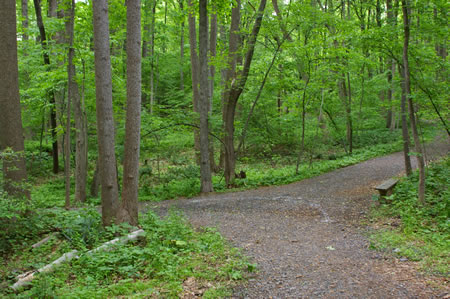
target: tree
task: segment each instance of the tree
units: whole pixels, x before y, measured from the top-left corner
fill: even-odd
[[[24,142],[21,113],[19,89],[18,59],[17,52],[16,25],[16,5],[15,1],[1,0],[0,4],[1,8],[0,13],[0,52],[0,69],[7,75],[2,77],[0,81],[0,111],[2,111],[0,119],[0,151],[10,147],[17,156],[9,160],[3,159],[4,188],[10,195],[19,196],[29,196],[29,192],[20,185],[25,182],[27,176],[26,172],[25,161],[23,154],[24,148]]]
[[[122,199],[121,208],[118,213],[118,222],[127,222],[135,227],[138,223],[138,192],[139,170],[140,137],[141,89],[141,21],[140,0],[126,0],[127,10],[127,38],[126,42],[127,54],[127,104],[126,117],[125,140],[124,167]]]
[[[49,101],[51,105],[50,116],[51,130],[52,140],[53,138],[52,145],[53,169],[54,174],[59,172],[59,157],[58,152],[57,129],[56,115],[55,98],[55,94],[53,90],[49,92]],[[36,17],[36,21],[39,29],[40,35],[40,40],[42,47],[44,62],[45,65],[50,65],[50,60],[48,52],[47,37],[46,32],[42,18],[42,13],[40,4],[40,0],[33,0],[34,2]]]
[[[419,135],[417,128],[414,104],[411,97],[410,76],[409,59],[408,55],[409,47],[410,31],[410,27],[409,12],[410,8],[408,0],[402,0],[402,5],[403,19],[404,29],[403,60],[403,70],[404,80],[403,80],[405,95],[407,97],[408,103],[410,122],[413,135],[415,148],[419,171],[419,180],[418,197],[421,204],[425,204],[425,166],[423,153],[420,140]]]
[[[102,221],[105,226],[112,224],[117,212],[118,206],[118,192],[117,175],[115,151],[115,136],[112,101],[112,83],[109,36],[109,29],[108,8],[106,0],[97,0],[92,2],[93,8],[93,25],[94,41],[96,97],[97,131],[99,155],[99,166],[101,178]]]
[[[199,84],[199,100],[198,107],[200,119],[200,153],[201,157],[200,161],[201,181],[201,192],[212,192],[213,190],[211,174],[211,170],[209,150],[209,126],[208,122],[210,89],[211,87],[208,79],[209,75],[208,60],[207,54],[208,52],[208,25],[207,4],[207,0],[199,0],[199,65],[200,69]]]
[[[252,30],[248,38],[247,50],[245,54],[244,63],[242,70],[236,70],[237,63],[240,58],[239,51],[242,47],[240,31],[240,18],[241,1],[237,0],[236,5],[232,8],[230,30],[228,57],[228,65],[226,73],[226,86],[223,95],[224,110],[223,111],[223,118],[225,133],[224,141],[225,153],[225,177],[226,183],[229,187],[233,183],[235,176],[235,168],[236,158],[234,144],[234,122],[237,103],[246,83],[248,76],[255,48],[257,36],[261,27],[264,11],[266,4],[266,0],[261,0]]]

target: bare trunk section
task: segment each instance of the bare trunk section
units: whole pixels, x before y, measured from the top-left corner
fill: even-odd
[[[50,114],[51,131],[52,139],[52,146],[53,168],[53,172],[58,174],[59,170],[59,165],[58,144],[56,130],[57,127],[56,120],[55,93],[52,90],[49,94],[49,101],[51,105]],[[34,2],[36,16],[36,20],[40,33],[40,40],[43,50],[44,64],[50,65],[50,61],[48,53],[47,41],[45,29],[42,19],[42,13],[40,4],[40,0],[33,0]]]
[[[141,104],[141,54],[140,50],[141,38],[141,19],[140,0],[127,0],[127,47],[127,103],[125,132],[124,159],[122,202],[121,208],[118,214],[118,223],[126,222],[134,226],[138,225],[138,193],[139,171],[140,138]]]
[[[207,0],[199,0],[199,66],[200,70],[199,83],[199,103],[198,103],[200,122],[200,152],[201,160],[200,158],[201,182],[201,192],[213,192],[209,152],[209,135],[208,137],[209,130],[208,119],[209,113],[208,109],[211,105],[208,100],[210,93],[210,87],[208,79],[208,40],[208,25],[207,4]]]
[[[9,161],[3,160],[4,190],[13,196],[20,197],[30,197],[29,191],[25,189],[23,185],[27,178],[25,160],[23,155],[24,147],[24,141],[21,114],[19,87],[18,59],[17,54],[16,19],[16,1],[2,1],[2,7],[0,11],[0,68],[6,76],[2,76],[2,80],[0,80],[0,109],[1,113],[0,122],[0,151],[10,147],[19,156]]]
[[[112,98],[112,84],[110,55],[109,32],[108,7],[106,0],[97,0],[93,2],[93,16],[95,67],[96,99],[97,128],[99,155],[99,166],[101,177],[102,222],[106,226],[112,224],[116,215],[118,206],[118,190],[116,164],[114,126]]]
[[[409,9],[410,11],[408,0],[402,0],[402,10],[403,14],[404,34],[403,56],[404,74],[404,80],[405,92],[408,102],[410,121],[414,140],[417,161],[418,162],[419,174],[418,199],[421,204],[425,204],[425,164],[424,159],[423,152],[417,128],[416,120],[413,103],[411,95],[410,80],[410,75],[408,55],[409,46],[410,32]]]

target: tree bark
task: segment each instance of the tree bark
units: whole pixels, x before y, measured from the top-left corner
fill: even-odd
[[[402,10],[403,14],[404,34],[403,56],[404,74],[404,80],[405,92],[408,102],[410,122],[413,135],[415,148],[419,171],[418,199],[421,204],[425,204],[425,164],[424,159],[423,152],[417,128],[416,119],[414,110],[414,106],[411,95],[410,80],[410,74],[408,54],[409,47],[410,31],[409,11],[410,9],[409,5],[408,0],[402,0]]]
[[[93,2],[93,22],[95,66],[96,100],[97,124],[97,130],[99,154],[99,165],[101,176],[102,221],[105,226],[112,224],[117,213],[118,203],[118,193],[117,174],[116,167],[114,126],[112,96],[112,83],[110,54],[109,31],[108,8],[106,0],[97,0]]]
[[[127,107],[126,114],[124,156],[123,188],[122,195],[122,204],[118,216],[118,223],[126,222],[134,226],[138,225],[138,194],[139,172],[140,139],[141,101],[141,54],[140,50],[141,38],[141,21],[140,0],[127,0],[127,65]]]
[[[208,119],[209,113],[208,108],[210,105],[208,101],[210,93],[210,87],[208,79],[208,34],[207,0],[199,0],[199,65],[200,69],[199,84],[199,103],[198,103],[200,122],[200,151],[201,159],[200,163],[201,177],[201,192],[213,192],[209,152],[209,138],[208,134],[209,130]]]
[[[0,82],[0,109],[2,115],[0,118],[0,150],[11,148],[18,155],[10,160],[3,159],[3,166],[4,190],[13,196],[20,197],[29,197],[29,191],[21,184],[25,183],[27,177],[26,170],[25,159],[23,154],[24,148],[24,141],[21,114],[19,87],[18,58],[17,53],[16,20],[16,1],[2,0],[0,6],[0,68],[5,75]]]
[[[58,144],[56,130],[57,127],[56,120],[55,93],[52,90],[49,94],[49,101],[51,105],[50,112],[51,133],[52,137],[52,147],[53,167],[53,171],[55,174],[59,172],[59,165]],[[40,0],[33,0],[34,2],[36,16],[36,20],[40,33],[40,39],[43,50],[44,64],[50,65],[50,59],[48,54],[48,50],[46,34],[45,28],[42,19],[42,13],[40,4]]]

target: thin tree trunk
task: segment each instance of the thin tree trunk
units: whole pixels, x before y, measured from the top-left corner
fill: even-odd
[[[124,158],[122,205],[118,215],[118,223],[126,222],[134,226],[138,225],[138,194],[139,172],[140,134],[141,106],[141,54],[140,50],[141,38],[141,19],[140,0],[127,0],[127,77],[127,103],[125,133]]]
[[[70,9],[68,10],[69,14],[66,24],[66,35],[68,39],[69,46],[68,63],[68,98],[73,102],[76,133],[75,136],[76,149],[75,162],[75,202],[85,202],[86,200],[87,161],[87,132],[84,103],[80,98],[79,89],[76,79],[76,69],[73,61],[75,54],[75,49],[73,48],[74,30],[74,22],[76,2],[72,0]]]
[[[193,99],[192,97],[194,115],[199,112],[199,75],[200,71],[199,60],[197,52],[196,22],[195,17],[193,14],[193,5],[192,0],[188,0],[189,13],[188,17],[189,35],[190,52],[191,66],[191,75],[192,87]],[[194,128],[194,145],[196,153],[196,162],[200,164],[200,138],[198,130]]]
[[[401,85],[402,89],[401,102],[401,117],[402,129],[403,147],[403,151],[406,175],[409,176],[412,174],[412,170],[411,161],[409,153],[410,143],[409,131],[408,130],[406,100],[406,91],[404,82],[405,80],[404,70],[402,66],[398,65],[399,71],[402,77],[402,81]]]
[[[49,94],[49,101],[51,105],[50,114],[51,131],[52,139],[52,146],[53,168],[53,172],[58,174],[59,170],[58,144],[56,130],[57,127],[56,120],[55,93],[52,90]],[[33,0],[34,2],[36,16],[36,20],[40,33],[40,39],[43,50],[44,64],[50,65],[50,59],[48,54],[48,50],[46,34],[44,25],[42,19],[42,13],[40,4],[40,0]]]
[[[185,25],[184,6],[184,0],[179,0],[179,5],[182,17],[181,23],[180,26],[180,90],[184,92],[184,73],[183,69],[184,61],[184,29]]]
[[[408,102],[410,121],[412,131],[414,140],[415,150],[417,153],[416,157],[418,162],[419,174],[418,199],[421,204],[425,204],[425,165],[422,147],[417,128],[416,119],[414,110],[414,106],[411,95],[410,80],[410,73],[408,55],[409,46],[410,32],[409,9],[410,11],[408,0],[402,0],[402,10],[403,14],[404,34],[403,56],[404,74],[404,80],[405,92]]]
[[[207,55],[208,49],[208,25],[207,4],[207,0],[199,0],[199,66],[200,70],[199,83],[199,100],[198,107],[199,105],[200,129],[200,151],[201,159],[200,163],[201,179],[201,192],[213,192],[209,152],[209,140],[208,131],[209,133],[208,117],[209,113],[208,108],[210,106],[208,102],[210,86],[208,80],[208,59]]]
[[[22,29],[23,31],[22,38],[24,41],[28,40],[28,23],[29,25],[28,18],[28,0],[21,0],[21,7],[22,25]]]
[[[102,222],[106,226],[112,224],[117,214],[118,204],[118,193],[117,174],[116,167],[114,125],[112,99],[112,83],[110,54],[109,31],[108,8],[106,0],[97,0],[93,2],[93,16],[95,67],[96,99],[97,123],[97,128],[99,155],[99,165],[101,177]]]
[[[0,122],[0,151],[10,147],[18,156],[13,159],[3,161],[3,178],[4,190],[13,196],[20,197],[30,197],[29,191],[22,184],[26,182],[27,176],[24,154],[24,141],[21,114],[19,87],[19,79],[17,49],[16,14],[16,1],[1,1],[0,18],[0,68],[5,75],[0,82],[0,109],[1,113]]]
[[[152,13],[151,26],[150,47],[150,53],[151,57],[150,62],[150,101],[149,106],[150,104],[149,110],[150,114],[152,114],[154,109],[155,95],[155,61],[155,20],[156,8],[157,0],[152,0]]]

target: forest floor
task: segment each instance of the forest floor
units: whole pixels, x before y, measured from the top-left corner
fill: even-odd
[[[369,207],[376,202],[372,201],[373,187],[391,177],[402,175],[404,164],[402,153],[395,153],[334,171],[320,176],[283,186],[266,187],[247,191],[200,196],[188,199],[172,200],[158,203],[142,202],[141,211],[151,208],[164,215],[172,207],[181,210],[195,227],[214,226],[236,246],[242,248],[245,254],[258,265],[258,271],[246,283],[234,289],[234,298],[449,298],[448,278],[431,276],[420,272],[416,262],[394,258],[392,254],[370,250],[367,236],[371,229],[368,216]],[[426,154],[429,160],[448,153],[450,148],[447,135],[428,146]],[[191,285],[186,285],[185,298],[195,298]]]

